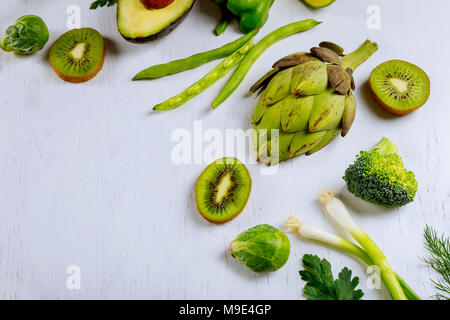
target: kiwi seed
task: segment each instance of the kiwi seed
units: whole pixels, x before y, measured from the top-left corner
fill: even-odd
[[[379,103],[382,108],[391,113],[397,115],[404,115],[413,112],[425,104],[429,97],[430,93],[430,81],[427,75],[422,69],[415,65],[405,61],[397,60],[392,60],[384,63],[375,68],[372,73],[369,80],[370,87],[375,100]]]
[[[49,57],[50,63],[55,72],[62,80],[75,83],[85,82],[95,77],[102,68],[104,62],[105,52],[105,47],[104,40],[99,32],[91,28],[82,28],[80,29],[74,29],[67,32],[57,39],[50,50]]]
[[[198,179],[196,186],[196,200],[199,213],[207,220],[217,224],[221,224],[230,221],[239,215],[245,207],[249,198],[252,183],[250,175],[245,165],[235,158],[224,158],[215,161],[204,170]]]

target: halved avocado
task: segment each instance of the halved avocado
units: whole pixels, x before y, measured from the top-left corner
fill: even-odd
[[[158,39],[165,36],[173,30],[182,22],[189,12],[194,4],[195,0],[175,0],[169,5],[160,9],[147,9],[141,0],[118,0],[117,22],[119,31],[126,40],[133,42],[143,42]]]

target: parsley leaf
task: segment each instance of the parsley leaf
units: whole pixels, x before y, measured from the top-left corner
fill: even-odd
[[[339,273],[339,278],[335,282],[336,292],[340,300],[359,300],[363,297],[364,293],[360,290],[355,290],[359,283],[359,278],[357,277],[352,278],[352,271],[346,267]]]
[[[355,290],[359,283],[359,278],[357,277],[352,278],[352,271],[346,267],[338,274],[338,279],[334,280],[330,263],[325,259],[321,259],[315,255],[307,254],[303,256],[302,262],[305,269],[299,271],[302,280],[306,282],[304,289],[304,293],[308,300],[360,300],[364,294],[361,289]]]
[[[117,3],[117,0],[96,0],[91,4],[90,9],[98,9],[96,8],[101,7],[108,6],[109,7]]]

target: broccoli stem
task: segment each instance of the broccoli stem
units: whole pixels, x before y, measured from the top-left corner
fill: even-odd
[[[382,155],[395,154],[397,154],[399,151],[398,147],[395,144],[385,137],[383,137],[381,141],[371,150],[376,152]]]

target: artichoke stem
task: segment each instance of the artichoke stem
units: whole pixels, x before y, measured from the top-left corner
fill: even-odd
[[[349,68],[354,70],[371,56],[379,49],[377,43],[366,40],[358,49],[353,52],[349,54],[344,56],[341,60],[341,67],[344,69]]]

